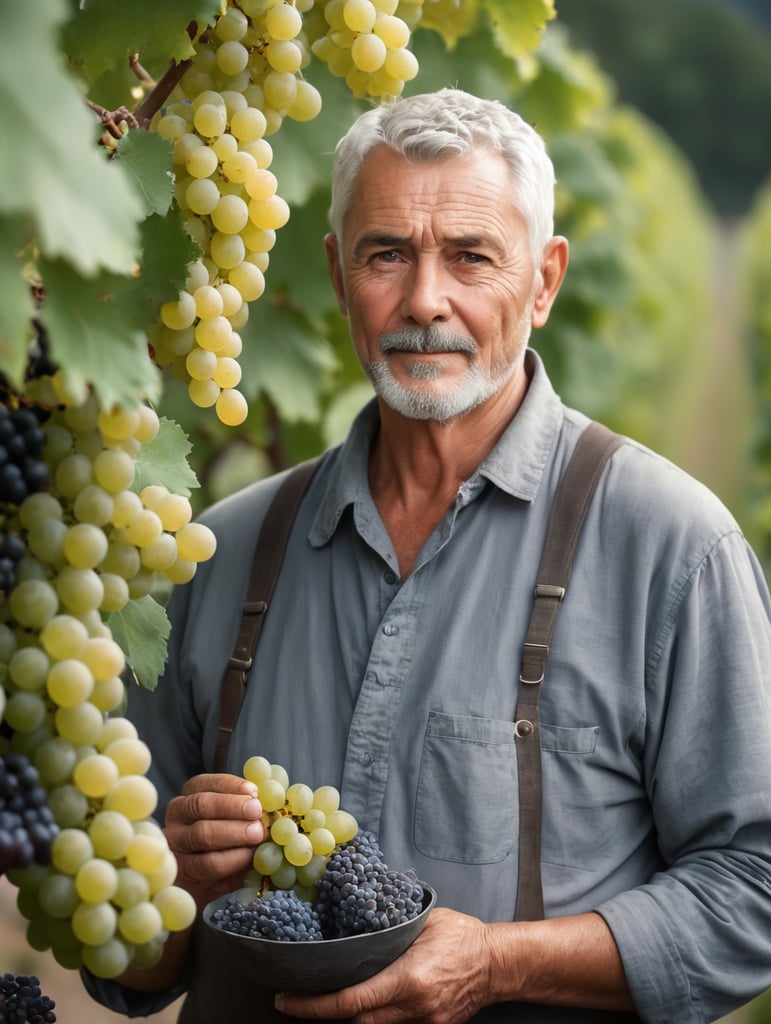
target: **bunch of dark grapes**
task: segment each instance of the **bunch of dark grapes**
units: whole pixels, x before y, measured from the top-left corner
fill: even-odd
[[[382,930],[412,920],[422,911],[423,889],[413,871],[401,872],[388,869],[373,833],[359,832],[352,842],[337,848],[328,861],[323,878],[317,883],[319,892],[316,907],[325,938],[335,938]]]
[[[59,829],[47,802],[47,792],[40,783],[38,770],[25,756],[17,753],[9,753],[0,757],[0,875],[12,868],[24,868],[32,863],[45,864],[50,862],[51,845]]]
[[[0,502],[18,507],[28,495],[47,488],[49,481],[49,468],[41,457],[46,435],[41,428],[37,413],[30,408],[22,407],[11,409],[0,402]]]
[[[319,941],[323,939],[318,915],[312,903],[303,900],[292,890],[276,890],[264,896],[259,896],[245,904],[235,899],[227,901],[225,906],[214,911],[211,918],[212,923],[224,930],[253,938],[267,938],[279,941]]]
[[[36,976],[18,975],[7,973],[0,977],[0,1024],[54,1024],[56,1017],[54,1012],[55,1002],[41,992],[39,980]]]

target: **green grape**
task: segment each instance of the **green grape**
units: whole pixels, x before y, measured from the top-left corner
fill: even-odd
[[[159,870],[154,872],[147,876],[150,886],[151,895],[174,883],[177,875],[177,862],[175,856],[169,851],[166,855],[163,866]]]
[[[54,736],[42,743],[34,754],[33,762],[39,773],[41,782],[46,788],[62,785],[70,780],[77,758],[74,746],[64,739],[58,736]]]
[[[119,493],[114,498],[113,507],[110,518],[110,522],[119,529],[124,529],[134,522],[144,509],[139,497],[135,492],[127,490]],[[111,536],[107,554],[102,564],[103,568],[108,565],[112,548],[116,546],[116,541]]]
[[[312,830],[309,836],[314,854],[323,856],[331,853],[337,844],[336,838],[330,829],[323,827]]]
[[[241,231],[249,219],[249,213],[248,206],[239,195],[222,195],[211,214],[212,222],[217,231],[227,234],[235,234]]]
[[[213,373],[216,368],[216,354],[209,350],[196,346],[188,355],[185,362],[186,369],[192,380],[201,381],[206,381],[212,378]]]
[[[93,462],[93,472],[96,483],[112,494],[116,494],[129,488],[133,482],[136,470],[136,463],[129,454],[119,449],[105,449],[96,456]]]
[[[100,409],[98,416],[98,427],[104,437],[115,440],[125,440],[134,434],[139,424],[139,413],[136,408],[126,408],[119,405],[115,405],[108,409],[104,408]]]
[[[287,3],[279,3],[267,11],[265,21],[268,32],[274,39],[283,40],[290,40],[296,37],[302,29],[303,21],[301,14],[296,8]]]
[[[104,797],[114,786],[119,776],[119,769],[113,760],[105,754],[95,753],[80,760],[73,770],[73,781],[84,794],[93,799]]]
[[[92,482],[93,476],[91,460],[86,455],[73,453],[62,460],[56,470],[54,477],[56,487],[66,499],[73,500],[86,485]]]
[[[196,912],[196,904],[190,893],[178,886],[170,885],[158,891],[153,897],[152,902],[160,912],[163,928],[171,932],[181,931],[191,926],[195,920]]]
[[[354,838],[358,830],[358,826],[356,820],[353,815],[343,810],[339,809],[327,814],[326,826],[333,835],[338,844],[349,842]]]
[[[73,828],[81,825],[85,820],[90,808],[88,799],[76,786],[67,783],[55,787],[49,790],[48,797],[48,805],[60,829]]]
[[[123,577],[116,574],[102,572],[100,577],[104,588],[103,598],[99,606],[99,610],[106,613],[118,612],[130,601],[130,592],[128,583]]]
[[[125,656],[120,646],[113,639],[106,637],[89,637],[79,652],[79,657],[88,668],[96,681],[104,681],[119,675],[125,669]]]
[[[82,523],[89,523],[95,526],[104,526],[111,521],[114,511],[114,500],[113,495],[98,484],[90,483],[85,485],[74,500],[73,511],[76,519]]]
[[[122,814],[113,810],[100,810],[94,816],[88,828],[88,834],[93,846],[94,854],[113,862],[121,860],[125,857],[127,848],[134,835],[132,822]]]
[[[86,861],[93,859],[94,853],[93,845],[89,836],[82,830],[75,828],[67,828],[62,830],[55,836],[51,850],[51,862],[53,867],[64,874],[74,876]]]
[[[322,878],[325,872],[327,863],[329,859],[327,855],[315,854],[306,864],[296,867],[296,873],[297,883],[306,887],[310,887],[315,886],[315,883]]]
[[[112,902],[121,909],[125,909],[138,903],[146,901],[150,898],[150,885],[147,877],[141,872],[128,867],[119,867],[118,872],[118,884]]]
[[[371,0],[346,0],[342,8],[342,15],[345,25],[352,31],[358,33],[368,33],[372,31],[377,15],[377,11]]]
[[[46,704],[37,694],[24,691],[18,691],[7,696],[3,715],[3,719],[11,729],[21,733],[32,733],[42,726],[46,718]]]
[[[43,519],[32,527],[27,536],[28,548],[36,558],[49,565],[57,565],[64,560],[64,541],[68,531],[67,525],[60,520],[52,519]]]
[[[228,320],[223,316],[218,316],[208,321],[200,321],[195,329],[195,340],[202,350],[215,353],[223,347],[232,332],[232,328]]]
[[[133,821],[148,817],[155,811],[158,800],[157,792],[149,779],[141,775],[127,775],[119,777],[111,789],[104,798],[103,809],[117,810]]]
[[[115,933],[118,921],[118,915],[114,907],[108,901],[95,903],[81,902],[74,911],[71,920],[71,924],[74,935],[83,943],[90,946],[99,946],[107,942]]]
[[[201,380],[191,379],[188,385],[188,390],[189,396],[194,405],[201,408],[209,408],[215,405],[221,390],[219,386],[211,378],[206,380]],[[188,580],[180,579],[179,582],[185,582]],[[168,573],[168,569],[163,571]]]
[[[22,626],[39,632],[56,613],[58,609],[58,600],[56,592],[49,582],[41,580],[31,579],[20,583],[11,591],[8,603],[13,618]]]
[[[270,875],[271,881],[276,888],[283,889],[289,889],[293,888],[296,882],[297,875],[295,866],[285,860],[279,868]]]
[[[103,530],[89,522],[78,522],[68,530],[65,540],[65,556],[70,563],[81,569],[91,569],[98,565],[108,550],[108,543]]]
[[[182,528],[175,534],[180,557],[196,562],[205,561],[212,557],[216,548],[216,539],[214,533],[202,523],[189,523]]]
[[[131,868],[149,876],[163,867],[168,851],[168,845],[165,838],[156,837],[140,833],[134,835],[128,844],[125,854],[126,864]]]
[[[92,569],[81,569],[74,566],[65,566],[60,571],[56,579],[56,589],[59,599],[69,612],[78,615],[99,608],[104,596],[104,586],[98,574]]]
[[[271,841],[283,847],[294,837],[298,834],[298,826],[291,816],[281,816],[271,825],[270,834]]]
[[[163,954],[167,933],[164,931],[147,943],[139,944],[135,945],[134,954],[130,965],[141,969],[154,966],[159,962]]]
[[[31,531],[36,525],[48,519],[61,520],[63,516],[62,506],[55,496],[47,492],[37,492],[24,499],[19,509],[19,519],[21,524],[27,531]]]
[[[286,798],[287,808],[292,816],[300,816],[304,814],[311,808],[313,801],[313,790],[307,785],[300,783],[294,783],[287,788],[286,793]]]
[[[258,796],[264,810],[270,813],[283,807],[285,800],[285,788],[275,779],[270,778],[258,784]]]
[[[141,740],[137,738],[124,737],[115,740],[106,747],[104,752],[116,765],[121,774],[146,774],[151,764],[151,755],[149,747]]]
[[[97,749],[103,752],[115,741],[122,738],[129,738],[136,739],[138,735],[136,727],[130,720],[124,717],[114,717],[108,719],[104,722],[99,734],[96,744]]]
[[[304,831],[309,835],[315,830],[326,827],[326,814],[322,809],[312,807],[304,813],[302,820],[302,826]]]
[[[85,945],[82,951],[82,964],[96,977],[107,979],[115,978],[124,972],[131,964],[134,953],[134,946],[116,936],[112,936],[104,942],[98,945]]]
[[[339,792],[335,787],[329,786],[321,786],[314,790],[313,807],[322,811],[327,815],[337,810],[340,804],[340,796]]]
[[[259,268],[249,262],[244,261],[229,272],[229,281],[239,292],[244,302],[250,302],[259,298],[265,290],[265,279]],[[240,381],[240,369],[237,377]]]
[[[48,694],[55,703],[61,707],[71,708],[81,704],[89,698],[93,689],[94,682],[92,674],[85,664],[76,658],[67,658],[52,664],[47,679],[47,686]]]
[[[34,692],[43,689],[50,665],[49,659],[45,651],[37,647],[26,647],[13,652],[7,664],[9,676],[17,688]]]
[[[230,426],[237,426],[244,422],[248,413],[248,406],[245,398],[239,391],[233,388],[222,389],[215,405],[218,417],[223,424]]]
[[[73,877],[68,874],[55,873],[50,875],[41,885],[38,891],[38,898],[41,909],[50,917],[58,919],[65,919],[71,917],[80,900]]]
[[[100,734],[103,722],[103,714],[96,706],[88,701],[73,707],[59,707],[56,712],[54,720],[56,729],[60,736],[77,746],[85,745],[94,743]]]
[[[160,313],[162,322],[168,327],[179,331],[192,325],[195,318],[195,304],[192,295],[184,291],[181,292],[177,301],[164,303],[161,307]]]
[[[163,927],[161,913],[153,903],[148,901],[143,901],[126,908],[121,911],[118,918],[118,927],[122,936],[132,943],[139,944],[151,941]]]
[[[266,840],[259,845],[256,849],[253,856],[253,867],[260,875],[271,876],[281,865],[284,861],[284,855],[282,847],[270,840]]]
[[[295,867],[307,865],[313,857],[314,851],[311,841],[308,836],[299,832],[289,840],[284,847],[284,855],[287,861]]]
[[[63,659],[80,657],[89,640],[87,629],[81,621],[74,616],[65,614],[59,614],[50,619],[40,633],[40,641],[46,653],[52,658],[59,660]]]
[[[117,890],[118,882],[117,868],[108,860],[96,857],[82,865],[75,876],[74,884],[80,899],[89,903],[99,903],[111,900]]]
[[[164,531],[175,532],[190,522],[192,515],[192,508],[188,499],[182,495],[176,494],[168,494],[159,501],[156,511],[160,518]]]
[[[185,166],[188,173],[193,179],[208,179],[217,169],[219,160],[216,153],[210,146],[202,145],[191,150],[187,157]],[[189,192],[189,187],[185,193],[186,198]]]
[[[198,105],[193,118],[193,123],[196,130],[204,139],[216,138],[224,133],[227,122],[227,115],[224,106],[212,103]],[[172,323],[167,325],[174,326]]]
[[[389,51],[393,51],[405,48],[408,44],[410,39],[410,30],[408,26],[401,18],[391,15],[379,14],[376,19],[372,30],[384,43]]]
[[[126,696],[124,684],[120,676],[114,676],[105,680],[96,680],[93,689],[90,700],[101,712],[112,712],[122,704]]]

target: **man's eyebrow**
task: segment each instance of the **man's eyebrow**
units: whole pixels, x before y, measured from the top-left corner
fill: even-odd
[[[408,237],[376,232],[372,232],[364,235],[358,239],[354,248],[354,254],[373,248],[391,248],[403,246],[410,243],[410,239]]]

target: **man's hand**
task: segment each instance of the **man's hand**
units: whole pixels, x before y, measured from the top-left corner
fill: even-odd
[[[303,996],[285,993],[276,998],[276,1007],[285,1014],[305,1019],[328,1019],[354,1021],[358,1024],[400,1024],[404,1022],[432,1024],[458,1024],[473,1017],[490,999],[491,953],[487,926],[477,919],[445,908],[435,908],[430,914],[424,930],[413,944],[397,961],[369,980],[341,991],[325,995]]]
[[[256,796],[256,785],[236,776],[225,774],[203,774],[186,781],[180,796],[170,800],[166,813],[165,834],[178,863],[176,884],[186,889],[193,895],[200,911],[213,899],[241,887],[244,877],[250,868],[254,848],[264,839],[264,829],[261,823],[262,808]]]

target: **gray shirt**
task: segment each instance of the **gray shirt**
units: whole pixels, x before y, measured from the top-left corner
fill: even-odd
[[[544,812],[542,850],[546,916],[598,910],[613,931],[641,1019],[682,1024],[716,1019],[771,985],[771,754],[769,597],[763,574],[733,518],[711,493],[672,464],[630,440],[611,459],[588,513],[555,634],[541,700]],[[535,353],[529,353],[532,379],[523,404],[494,449],[462,487],[405,581],[368,489],[368,452],[379,421],[374,401],[362,411],[345,443],[327,454],[300,508],[231,746],[228,767],[237,774],[248,756],[259,753],[286,767],[293,781],[336,785],[361,827],[377,831],[389,867],[414,870],[438,892],[438,902],[491,922],[514,918],[517,879],[517,766],[513,727],[521,651],[551,500],[586,417],[562,405]],[[278,480],[255,483],[212,508],[203,518],[219,536],[217,554],[171,599],[172,637],[168,672],[155,693],[132,692],[128,711],[154,752],[153,776],[164,804],[189,776],[212,768],[221,676],[234,644],[256,536]]]

